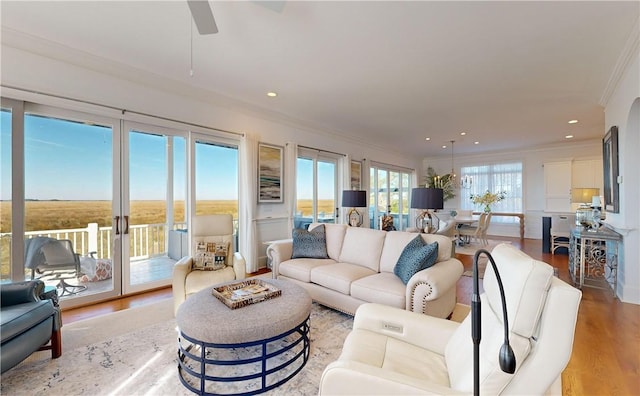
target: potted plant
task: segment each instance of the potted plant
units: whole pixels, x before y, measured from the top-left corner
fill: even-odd
[[[474,204],[484,206],[484,212],[487,213],[491,212],[491,205],[501,201],[507,196],[505,191],[494,193],[492,193],[488,190],[483,194],[471,194],[470,198]]]

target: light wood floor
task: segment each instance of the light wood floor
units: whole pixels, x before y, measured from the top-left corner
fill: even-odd
[[[584,288],[579,312],[572,357],[563,375],[563,395],[640,395],[640,305],[623,303],[613,298],[610,292],[589,288]],[[172,297],[170,287],[94,305],[63,311],[63,323],[68,323],[136,306],[142,305]],[[557,268],[561,279],[569,283],[568,255],[554,255],[542,253],[541,240],[509,238],[501,238],[509,241],[534,258],[544,261]],[[469,304],[472,291],[472,278],[463,276],[458,283],[457,296],[460,303]],[[472,256],[457,255],[467,269],[471,268]]]

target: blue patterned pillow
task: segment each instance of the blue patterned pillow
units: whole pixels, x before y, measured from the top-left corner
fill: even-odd
[[[325,228],[323,224],[314,228],[311,232],[303,229],[293,229],[293,247],[292,258],[311,258],[322,259],[329,258],[327,252],[326,243]]]
[[[438,243],[434,242],[430,244],[426,244],[426,243],[419,234],[413,240],[406,245],[397,262],[394,268],[394,274],[398,276],[402,281],[406,285],[410,279],[414,274],[435,264],[438,256]]]

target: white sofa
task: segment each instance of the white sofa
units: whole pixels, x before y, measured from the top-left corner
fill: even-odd
[[[509,342],[514,352],[516,365],[514,374],[507,374],[500,369],[499,356],[504,340],[504,326],[501,299],[495,273],[489,264],[483,282],[485,291],[481,296],[481,341],[479,347],[479,393],[483,395],[562,395],[561,375],[571,356],[581,291],[553,276],[553,268],[547,264],[533,259],[510,244],[501,244],[494,248],[492,253],[503,283],[508,316]],[[319,395],[470,395],[474,387],[472,325],[472,318],[469,314],[462,323],[421,315],[377,304],[366,304],[359,308],[354,318],[353,331],[346,337],[340,358],[326,367],[321,378]]]
[[[352,315],[362,303],[373,302],[443,318],[450,316],[456,304],[456,284],[463,272],[463,264],[458,260],[451,257],[452,245],[450,238],[441,235],[421,234],[426,243],[438,242],[438,256],[436,264],[413,275],[406,285],[394,273],[394,268],[405,246],[416,237],[416,233],[392,231],[388,232],[379,230],[355,227],[339,224],[325,224],[325,230],[328,259],[292,258],[293,244],[292,240],[275,242],[267,248],[267,255],[271,262],[274,278],[289,280],[305,288],[310,294],[314,301]],[[314,229],[319,224],[310,224],[309,230]]]

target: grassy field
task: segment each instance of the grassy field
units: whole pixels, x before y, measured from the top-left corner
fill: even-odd
[[[25,232],[34,231],[76,229],[84,229],[91,223],[97,223],[99,227],[112,226],[112,201],[27,201],[25,205]],[[166,206],[164,201],[132,201],[130,212],[130,225],[151,224],[166,224]],[[235,220],[238,216],[237,201],[210,200],[196,202],[196,215],[207,214],[219,214],[228,213],[233,215]],[[10,237],[0,239],[0,272],[3,278],[8,275],[9,267]],[[0,233],[11,233],[11,203],[3,200],[0,204]],[[174,206],[174,223],[184,223],[184,201],[175,201]],[[320,200],[317,210],[328,215],[335,213],[334,200]],[[312,216],[312,200],[299,200],[297,210],[302,212],[303,216]]]

